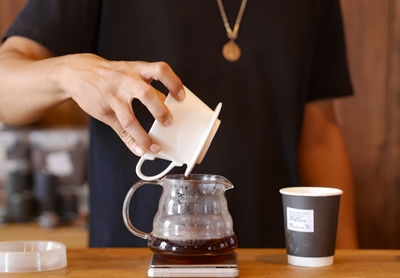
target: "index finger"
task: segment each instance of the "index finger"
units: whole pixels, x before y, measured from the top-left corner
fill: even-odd
[[[149,80],[157,80],[163,83],[164,85],[169,91],[173,96],[176,100],[182,101],[185,97],[185,93],[182,82],[167,63],[163,62],[153,62],[151,63],[141,62],[136,64],[137,69],[142,78]]]

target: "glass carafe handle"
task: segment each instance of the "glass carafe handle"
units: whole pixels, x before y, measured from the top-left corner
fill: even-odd
[[[136,236],[137,236],[144,239],[148,239],[150,238],[150,234],[144,232],[136,228],[132,223],[130,219],[129,210],[131,200],[133,195],[137,189],[143,185],[148,184],[157,184],[161,186],[162,186],[161,182],[160,180],[156,180],[154,181],[140,181],[136,183],[131,187],[126,196],[123,205],[123,210],[122,212],[125,225],[130,232]]]

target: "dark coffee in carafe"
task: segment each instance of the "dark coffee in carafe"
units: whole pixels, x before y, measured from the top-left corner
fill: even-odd
[[[123,210],[124,223],[131,233],[148,241],[149,248],[160,257],[172,256],[174,261],[186,258],[191,261],[196,257],[203,257],[207,259],[218,260],[225,256],[231,256],[238,245],[237,239],[233,230],[233,223],[227,207],[227,203],[224,192],[234,187],[225,177],[213,175],[202,175],[198,174],[187,177],[180,175],[167,176],[160,180],[151,182],[141,181],[135,184],[129,191],[124,201]],[[160,184],[163,188],[163,192],[160,198],[158,209],[153,221],[153,229],[151,233],[146,233],[138,229],[133,225],[129,216],[129,205],[135,191],[140,187],[150,183]]]
[[[238,243],[236,235],[232,235],[227,237],[221,238],[210,239],[194,240],[172,240],[164,239],[156,237],[151,237],[148,242],[149,248],[155,253],[168,255],[181,256],[189,256],[212,255],[212,256],[225,255],[231,253],[238,247]]]

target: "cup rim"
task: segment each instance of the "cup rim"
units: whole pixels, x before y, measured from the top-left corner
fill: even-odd
[[[63,243],[55,241],[47,240],[17,240],[13,241],[1,241],[0,243],[0,254],[32,254],[47,253],[51,253],[60,250],[64,250],[67,248],[66,247]],[[13,248],[9,250],[7,249],[1,249],[1,248],[5,248],[4,246],[10,245],[14,245],[14,249],[16,247],[23,247],[27,245],[32,246],[36,246],[41,245],[43,244],[49,244],[53,245],[49,249],[31,250],[26,249],[22,250],[14,251]]]
[[[280,193],[284,195],[297,196],[306,196],[315,197],[334,196],[338,196],[343,194],[343,192],[341,189],[330,187],[313,187],[303,186],[301,187],[288,187],[280,189]]]

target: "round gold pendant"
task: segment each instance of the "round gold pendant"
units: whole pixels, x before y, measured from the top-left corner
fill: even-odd
[[[231,40],[223,46],[223,50],[222,51],[224,58],[228,61],[233,62],[237,61],[240,57],[241,53],[240,47],[233,41],[235,40]]]

